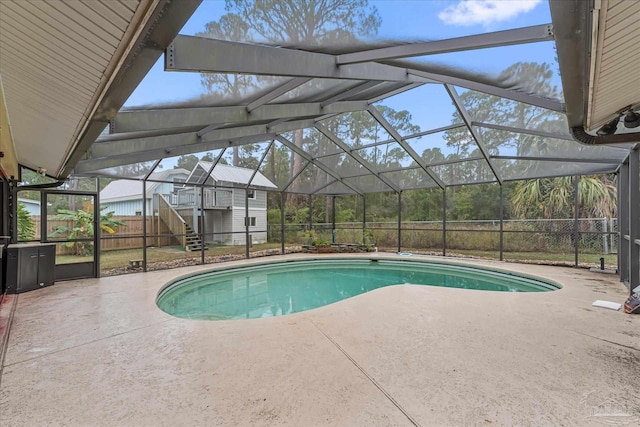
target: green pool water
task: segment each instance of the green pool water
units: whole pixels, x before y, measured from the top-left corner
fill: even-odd
[[[308,310],[334,303],[378,288],[401,284],[423,285],[506,292],[539,292],[555,290],[560,286],[541,280],[498,271],[447,263],[385,260],[353,259],[321,259],[323,260],[288,261],[211,271],[181,278],[169,283],[160,291],[157,301],[159,308],[172,315],[183,318],[211,320],[257,318],[285,315]]]

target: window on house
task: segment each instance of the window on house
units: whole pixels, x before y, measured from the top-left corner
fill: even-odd
[[[247,224],[250,226],[256,226],[256,217],[245,217],[245,224],[249,223]]]
[[[250,199],[256,199],[256,194],[255,190],[251,189],[248,189],[247,192],[247,197]]]
[[[136,210],[135,212],[135,216],[142,216],[142,211],[140,210]]]

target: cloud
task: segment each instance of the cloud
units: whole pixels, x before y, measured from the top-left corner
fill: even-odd
[[[542,0],[460,0],[458,4],[446,8],[438,14],[439,19],[447,25],[451,25],[468,26],[480,24],[486,26],[499,22],[508,20],[522,13],[528,12],[534,9]]]

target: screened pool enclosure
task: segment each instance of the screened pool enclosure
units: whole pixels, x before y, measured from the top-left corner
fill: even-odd
[[[610,116],[593,117],[590,129],[577,133],[566,92],[572,65],[566,65],[562,15],[555,11],[552,21],[476,34],[463,33],[443,40],[396,23],[395,39],[377,37],[375,31],[350,31],[319,24],[315,31],[305,32],[305,20],[296,21],[295,10],[281,10],[294,15],[278,19],[267,30],[243,19],[223,21],[177,35],[164,51],[164,84],[179,86],[187,74],[201,79],[201,94],[184,98],[179,91],[164,99],[162,86],[146,105],[127,105],[111,116],[104,130],[78,159],[67,182],[57,190],[35,188],[25,177],[16,192],[41,190],[41,222],[31,240],[90,243],[95,275],[113,251],[129,251],[102,273],[110,274],[304,250],[315,243],[333,245],[338,250],[358,245],[361,250],[482,256],[503,260],[521,252],[558,253],[552,261],[599,265],[599,258],[617,254],[607,260],[628,284],[638,285],[640,232],[639,153],[631,125],[616,121],[617,141],[597,140]],[[94,233],[69,237],[51,234],[65,221],[54,208],[57,198],[80,198],[94,214],[94,221],[124,201],[136,206],[113,217],[122,223],[114,234],[97,226]],[[540,180],[568,176],[563,212],[544,216],[546,201],[516,217],[514,193],[524,180]],[[580,190],[586,179],[605,175],[617,194],[616,215],[600,216],[587,209]],[[58,257],[72,263],[82,259],[67,244]],[[107,187],[117,185],[122,189],[121,199],[102,200]],[[400,13],[411,14],[412,2],[396,2]],[[381,21],[399,19],[384,8],[377,18]],[[179,176],[168,172],[179,168],[185,172]],[[279,29],[278,24],[287,21],[291,27]],[[633,113],[634,104],[621,113]]]

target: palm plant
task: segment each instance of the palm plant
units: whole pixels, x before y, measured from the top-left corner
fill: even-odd
[[[90,238],[94,236],[94,215],[92,211],[92,206],[83,206],[83,209],[74,211],[65,209],[59,209],[57,215],[52,219],[58,221],[66,221],[68,225],[58,225],[48,237],[52,238],[59,237],[64,237],[70,240]],[[111,234],[115,233],[117,227],[126,225],[123,222],[112,218],[114,214],[113,211],[102,213],[106,206],[101,208],[100,221],[100,230],[105,233]],[[92,246],[92,242],[86,241],[67,241],[62,244],[66,247],[75,247],[75,255],[84,256],[91,255],[93,251]]]
[[[572,177],[568,177],[537,179],[522,181],[516,185],[511,202],[514,215],[518,217],[532,217],[555,218],[569,217],[573,216],[574,185]],[[578,185],[579,213],[581,217],[613,217],[616,213],[616,186],[608,176],[582,176]]]

